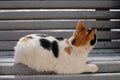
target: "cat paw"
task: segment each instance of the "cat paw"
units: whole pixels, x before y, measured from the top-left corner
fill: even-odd
[[[87,64],[86,71],[87,72],[97,72],[99,68],[94,64]]]
[[[91,64],[91,69],[92,71],[90,72],[97,72],[98,70],[98,69],[97,65],[93,64]]]
[[[88,57],[87,59],[87,63],[90,63],[91,61]]]

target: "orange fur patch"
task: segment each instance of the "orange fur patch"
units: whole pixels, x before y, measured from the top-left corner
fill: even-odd
[[[82,22],[78,22],[77,25],[76,30],[78,30],[82,28],[83,27],[83,23]]]
[[[69,44],[69,40],[67,38],[65,42],[68,44]]]
[[[30,39],[25,37],[20,40],[23,42],[28,42],[29,40]]]
[[[78,22],[76,29],[74,32],[74,35],[71,40],[71,44],[73,42],[75,43],[73,45],[77,47],[79,46],[83,46],[87,44],[88,42],[89,41],[93,38],[95,33],[96,33],[96,29],[92,30],[90,34],[89,31],[89,29],[88,28],[84,26],[82,22]]]
[[[71,54],[71,50],[70,47],[65,47],[64,49],[67,53],[69,56]]]
[[[76,40],[75,45],[78,46],[82,46],[87,44],[88,40],[89,39],[85,37],[88,37],[84,34],[87,32],[82,32],[84,33],[78,33],[75,38]]]

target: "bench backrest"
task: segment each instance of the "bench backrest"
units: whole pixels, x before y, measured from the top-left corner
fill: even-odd
[[[44,33],[49,35],[62,37],[67,38],[68,38],[72,35],[74,28],[75,30],[76,23],[80,20],[82,20],[86,26],[88,26],[92,28],[97,28],[98,30],[97,34],[98,42],[96,46],[94,47],[97,49],[119,49],[120,47],[120,10],[114,10],[116,9],[120,9],[120,1],[118,0],[71,0],[10,0],[0,0],[0,51],[12,51],[16,43],[19,38],[28,34],[35,33]]]

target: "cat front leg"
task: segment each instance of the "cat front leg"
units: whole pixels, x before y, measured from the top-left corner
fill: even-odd
[[[98,71],[98,67],[94,64],[89,64],[91,63],[87,64],[86,63],[86,68],[85,72],[97,72]]]
[[[87,61],[85,62],[90,63],[91,61],[91,59],[87,57]]]

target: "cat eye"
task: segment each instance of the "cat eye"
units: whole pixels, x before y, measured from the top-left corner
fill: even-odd
[[[74,45],[76,40],[75,38],[72,42],[73,46]]]
[[[88,34],[90,34],[92,30],[88,30]]]
[[[94,40],[93,38],[90,42],[90,45],[93,46],[96,42],[96,34],[94,34]]]

